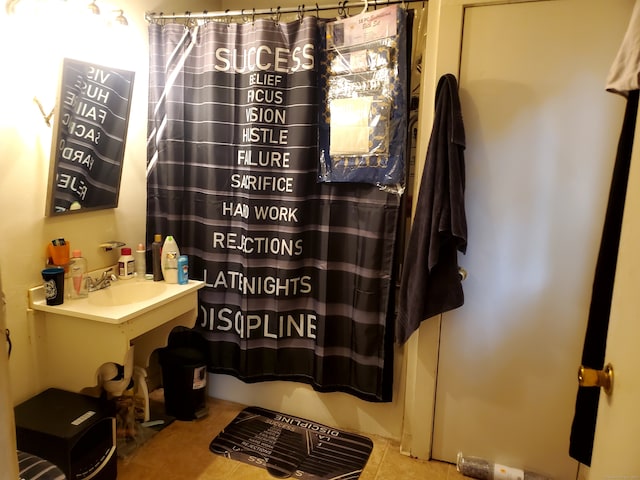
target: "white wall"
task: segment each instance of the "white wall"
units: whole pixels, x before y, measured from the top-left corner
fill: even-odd
[[[115,39],[103,25],[92,25],[89,31],[83,30],[70,18],[57,18],[55,10],[39,16],[32,12],[26,19],[24,12],[35,5],[47,6],[46,2],[22,0],[15,15],[7,15],[4,7],[0,12],[0,40],[3,46],[3,74],[0,80],[0,175],[0,203],[4,208],[1,221],[0,256],[6,305],[6,316],[1,323],[10,329],[13,349],[9,362],[3,355],[0,361],[0,449],[6,457],[0,457],[3,478],[16,478],[14,457],[13,406],[38,393],[41,389],[34,374],[36,351],[32,348],[33,318],[27,307],[27,289],[41,283],[40,271],[44,266],[46,245],[52,238],[63,237],[70,241],[73,248],[81,248],[92,270],[116,263],[116,253],[104,253],[97,246],[106,240],[119,239],[133,246],[144,239],[146,206],[145,180],[147,84],[147,55],[146,24],[141,6],[123,5],[131,28]],[[119,208],[56,218],[44,217],[52,130],[47,126],[33,99],[37,97],[48,114],[53,107],[57,90],[58,71],[63,55],[136,71],[136,76],[125,156]],[[103,13],[109,13],[119,6],[99,1]],[[69,0],[65,5],[86,8],[87,1]],[[0,351],[4,352],[4,334]],[[59,1],[48,4],[62,5]]]
[[[67,29],[74,32],[67,40],[76,46],[69,49],[59,42],[64,19],[52,27],[35,18],[25,18],[18,13],[9,17],[3,9],[0,15],[0,35],[3,46],[3,62],[5,74],[0,81],[0,97],[3,107],[0,113],[0,157],[2,161],[0,180],[0,204],[4,205],[0,243],[0,263],[3,267],[4,285],[7,302],[7,326],[11,330],[14,346],[10,367],[13,399],[16,404],[40,391],[33,374],[35,353],[31,347],[32,315],[27,308],[27,289],[41,283],[40,271],[44,267],[46,246],[53,238],[62,237],[70,241],[72,247],[81,249],[92,270],[117,262],[116,252],[105,253],[97,247],[106,240],[117,239],[133,246],[144,239],[146,202],[145,181],[147,82],[147,66],[146,27],[141,9],[125,6],[130,25],[125,34],[117,34],[126,42],[124,47],[111,32],[94,27],[90,32],[78,30],[72,23]],[[135,70],[136,74],[122,178],[119,208],[59,217],[45,217],[45,209],[52,128],[48,127],[33,100],[36,95],[48,113],[54,107],[59,66],[63,56],[73,56],[77,58]],[[103,13],[114,9],[103,4]]]
[[[0,465],[2,465],[6,475],[14,479],[18,477],[18,469],[17,460],[15,454],[15,428],[13,415],[11,410],[2,406],[11,404],[8,365],[8,356],[5,347],[5,331],[6,327],[5,316],[5,303],[2,285],[2,274],[0,268]]]

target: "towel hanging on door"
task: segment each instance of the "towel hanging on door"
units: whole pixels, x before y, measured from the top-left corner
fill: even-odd
[[[434,121],[425,163],[415,215],[406,255],[407,260],[403,266],[398,313],[396,324],[396,341],[403,344],[425,319],[461,306],[464,300],[457,258],[457,251],[465,253],[467,244],[467,225],[464,205],[465,171],[464,156],[465,136],[456,78],[451,74],[446,74],[440,78],[437,88]]]

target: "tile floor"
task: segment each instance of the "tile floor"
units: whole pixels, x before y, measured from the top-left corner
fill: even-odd
[[[245,406],[234,403],[209,398],[209,416],[193,422],[175,421],[159,432],[128,456],[118,460],[118,480],[198,480],[231,479],[240,480],[257,479],[274,480],[272,476],[262,469],[216,455],[208,450],[209,443]],[[368,435],[374,442],[373,450],[360,479],[365,480],[462,480],[467,478],[456,471],[455,465],[433,461],[423,461],[405,456],[400,453],[398,442],[375,436]]]

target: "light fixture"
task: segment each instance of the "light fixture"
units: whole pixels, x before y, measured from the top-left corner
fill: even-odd
[[[93,1],[88,5],[88,8],[92,14],[98,15],[100,14],[100,10],[98,6],[96,5],[95,0],[91,0]]]
[[[127,20],[124,16],[123,14],[123,10],[118,10],[119,13],[115,19],[116,22],[121,25],[126,26],[128,25],[128,21]]]

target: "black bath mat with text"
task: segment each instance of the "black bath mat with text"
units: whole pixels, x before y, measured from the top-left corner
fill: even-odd
[[[256,407],[247,407],[211,441],[209,448],[212,452],[242,462],[266,469],[274,477],[283,478],[294,477],[300,479],[332,479],[351,480],[359,478],[370,455],[373,445],[372,441],[366,437],[346,432],[300,418]]]

